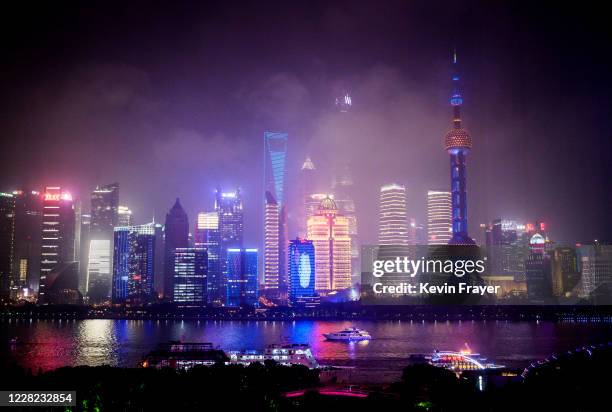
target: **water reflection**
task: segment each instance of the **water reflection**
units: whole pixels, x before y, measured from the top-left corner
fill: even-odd
[[[498,363],[514,366],[522,366],[530,360],[539,359],[589,343],[598,343],[612,338],[612,332],[608,325],[519,322],[435,322],[389,321],[381,322],[359,321],[270,321],[266,322],[240,321],[192,321],[94,320],[72,321],[0,320],[0,332],[4,343],[1,353],[2,360],[13,360],[30,369],[51,369],[67,365],[94,365],[135,366],[142,357],[159,343],[180,339],[185,341],[210,342],[226,350],[261,349],[274,343],[309,343],[320,363],[354,367],[370,376],[379,373],[386,380],[390,374],[397,377],[411,353],[430,353],[435,349],[458,350],[468,343],[472,349]],[[326,341],[323,334],[340,330],[352,325],[367,330],[374,338],[370,341],[349,343]],[[6,344],[15,335],[24,343],[14,346]]]

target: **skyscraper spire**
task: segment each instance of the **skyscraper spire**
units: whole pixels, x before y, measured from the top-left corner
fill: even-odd
[[[451,97],[450,102],[453,107],[453,127],[456,129],[460,129],[461,125],[460,108],[463,102],[462,97],[460,92],[459,83],[460,78],[458,70],[457,57],[457,53],[455,48],[453,51],[453,73],[452,77],[453,85],[453,91]]]
[[[453,73],[452,77],[453,85],[453,89],[450,101],[453,111],[453,128],[446,133],[444,140],[444,146],[450,156],[451,197],[452,203],[452,222],[453,236],[448,244],[462,244],[473,245],[474,241],[468,236],[467,211],[466,168],[466,158],[472,147],[472,140],[468,132],[461,127],[461,123],[460,108],[463,102],[459,87],[459,76],[457,66],[457,53],[454,49],[452,58],[453,68]]]

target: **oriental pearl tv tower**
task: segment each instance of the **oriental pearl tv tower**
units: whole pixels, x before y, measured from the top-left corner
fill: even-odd
[[[457,55],[455,50],[453,53],[453,92],[450,101],[453,108],[453,128],[448,131],[444,138],[444,146],[450,156],[451,195],[452,197],[452,227],[453,235],[448,245],[475,245],[475,242],[468,236],[467,205],[466,176],[466,158],[472,147],[472,140],[468,132],[461,127],[460,109],[463,102],[459,89],[459,76],[457,68]]]

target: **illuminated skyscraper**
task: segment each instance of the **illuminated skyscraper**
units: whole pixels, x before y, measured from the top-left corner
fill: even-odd
[[[289,275],[290,280],[289,291],[289,299],[292,306],[304,306],[309,307],[316,306],[319,302],[319,298],[315,292],[315,252],[313,242],[309,240],[297,238],[297,239],[290,241],[289,250]]]
[[[15,199],[12,194],[0,192],[0,301],[8,301],[10,294],[10,290],[12,283],[12,263],[14,248],[15,230]]]
[[[46,294],[47,289],[51,288],[57,279],[72,277],[73,270],[76,277],[75,283],[78,288],[78,262],[75,266],[75,213],[72,195],[58,187],[46,187],[43,196],[43,205],[42,228],[39,297],[40,303],[50,303],[55,300],[50,295],[48,300]]]
[[[351,288],[351,239],[349,233],[349,219],[339,214],[337,205],[329,196],[320,203],[318,213],[308,219],[308,239],[312,241],[315,249],[315,291],[325,293]]]
[[[552,297],[552,284],[551,263],[550,256],[545,252],[546,244],[545,238],[541,234],[537,233],[531,237],[529,244],[530,251],[525,263],[527,294],[529,303],[536,304],[541,304],[548,303]]]
[[[473,245],[476,243],[468,236],[467,202],[466,171],[466,158],[472,147],[472,140],[468,132],[461,127],[460,108],[463,102],[458,86],[459,80],[459,76],[456,69],[457,61],[456,52],[453,55],[453,64],[455,68],[455,72],[453,76],[453,81],[454,87],[450,102],[453,108],[453,128],[446,133],[444,140],[444,147],[450,156],[450,168],[452,203],[452,230],[453,234],[449,244],[462,245]]]
[[[265,287],[272,289],[280,289],[281,293],[286,293],[287,283],[287,260],[288,228],[286,202],[286,172],[287,147],[288,133],[264,132],[264,204],[267,204],[269,192],[277,204],[278,214],[278,244],[277,248],[278,254],[278,277],[277,284],[274,288],[274,281]],[[270,212],[266,208],[265,213]],[[265,282],[265,271],[264,273],[264,284]],[[264,251],[264,260],[266,255]]]
[[[112,287],[112,280],[113,228],[118,225],[119,183],[115,183],[103,186],[99,186],[91,193],[91,217],[89,231],[89,239],[87,271],[87,287],[86,292],[90,302],[97,303],[107,300],[111,297]]]
[[[274,290],[279,288],[279,278],[280,272],[279,261],[280,257],[279,244],[279,211],[278,204],[271,192],[266,191],[266,198],[264,220],[264,274],[263,285],[265,289]]]
[[[119,192],[119,183],[115,183],[103,186],[99,186],[91,193],[91,217],[90,236],[94,239],[99,239],[99,235],[108,236],[112,238],[113,228],[118,226]]]
[[[244,218],[242,197],[239,188],[232,192],[224,192],[218,187],[215,196],[215,210],[219,215],[219,230],[220,236],[221,254],[220,258],[222,275],[219,285],[219,293],[225,301],[227,294],[227,258],[226,253],[229,248],[242,248],[244,236]]]
[[[79,254],[77,257],[79,260],[79,292],[84,296],[86,296],[87,288],[88,264],[90,241],[89,232],[90,234],[91,214],[81,214],[80,231],[80,243]]]
[[[215,196],[215,210],[219,215],[219,227],[222,249],[235,248],[241,248],[243,244],[244,218],[243,211],[243,205],[240,188],[233,192],[224,192],[218,187]]]
[[[31,190],[21,190],[13,192],[15,200],[15,244],[13,264],[13,285],[23,297],[30,297],[33,291],[38,290],[38,285],[40,270],[41,228],[42,222],[42,198],[40,192]],[[23,296],[24,292],[28,296]]]
[[[300,208],[297,214],[297,224],[299,236],[304,237],[306,236],[306,226],[308,217],[315,213],[320,202],[325,196],[318,200],[312,213],[309,212],[309,206],[314,190],[314,184],[316,168],[310,157],[307,157],[302,166],[300,173],[300,184],[301,188],[300,195]]]
[[[338,209],[339,214],[343,216],[348,220],[349,228],[349,235],[351,242],[351,263],[352,273],[351,275],[353,283],[358,283],[360,276],[360,265],[359,254],[360,250],[358,239],[358,225],[356,212],[356,208],[354,200],[354,186],[352,176],[348,162],[344,162],[338,166],[334,174],[334,178],[332,183],[333,199]]]
[[[156,228],[156,224],[154,222],[144,225],[114,228],[113,279],[112,297],[114,303],[143,304],[155,299],[154,289]]]
[[[207,295],[208,303],[219,307],[225,300],[225,292],[224,285],[221,283],[223,279],[222,266],[220,261],[221,251],[221,240],[219,228],[219,212],[200,212],[198,216],[195,233],[195,248],[205,248],[207,251]]]
[[[410,243],[410,236],[407,217],[406,206],[406,188],[402,185],[393,183],[380,187],[379,220],[379,231],[378,242],[381,247],[385,249],[385,253],[398,256],[406,255],[408,251],[408,247]]]
[[[202,307],[206,305],[207,301],[206,291],[207,287],[207,253],[205,248],[177,248],[174,253],[175,259],[173,301],[180,307]]]
[[[309,218],[317,214],[318,214],[320,204],[324,199],[329,198],[333,199],[334,195],[331,193],[312,193],[307,196],[305,204],[306,214],[306,225]]]
[[[594,241],[594,244],[588,245],[582,245],[577,248],[581,270],[581,288],[580,293],[581,297],[588,298],[590,303],[596,304],[607,305],[612,304],[612,245],[604,245]]]
[[[118,222],[117,226],[129,226],[133,225],[133,220],[132,211],[126,206],[118,206]]]
[[[517,281],[521,281],[525,280],[525,262],[528,252],[526,245],[526,240],[523,235],[525,232],[525,224],[509,219],[496,219],[490,224],[485,233],[489,263],[490,273],[496,275],[511,275]]]
[[[163,297],[167,300],[172,300],[174,273],[174,250],[178,248],[185,248],[189,247],[189,225],[187,215],[183,209],[178,198],[173,206],[166,216],[164,231],[164,250],[164,274]]]
[[[248,249],[230,248],[226,250],[227,284],[227,291],[226,306],[234,307],[256,306],[258,298],[258,253],[257,249]]]
[[[430,245],[446,245],[452,239],[452,214],[451,193],[440,191],[428,191],[427,198],[427,243]]]
[[[553,294],[556,296],[571,297],[575,297],[579,295],[578,284],[579,286],[580,276],[577,253],[573,247],[557,247],[551,252],[552,258],[552,282]]]

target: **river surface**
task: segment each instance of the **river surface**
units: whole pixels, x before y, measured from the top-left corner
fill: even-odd
[[[433,350],[458,350],[464,348],[467,343],[473,352],[478,352],[492,362],[521,368],[533,361],[587,344],[612,341],[612,324],[532,322],[439,322],[381,321],[180,321],[150,321],[93,319],[64,321],[40,320],[0,320],[0,336],[2,340],[1,362],[14,361],[26,368],[48,370],[64,366],[87,365],[108,365],[133,368],[148,351],[169,340],[182,340],[188,342],[210,342],[225,350],[260,349],[274,343],[308,343],[320,364],[346,366],[349,380],[356,383],[383,383],[398,379],[411,354],[420,353],[430,354]],[[370,342],[348,343],[326,341],[322,334],[339,330],[349,326],[356,326],[367,330],[374,337]],[[17,336],[22,344],[10,346],[9,339]]]

